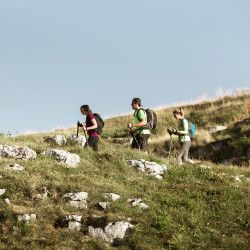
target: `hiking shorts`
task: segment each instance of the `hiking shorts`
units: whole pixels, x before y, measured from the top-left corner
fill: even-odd
[[[132,144],[132,148],[140,149],[145,152],[148,152],[148,140],[150,136],[150,134],[136,134],[135,139],[133,139]]]

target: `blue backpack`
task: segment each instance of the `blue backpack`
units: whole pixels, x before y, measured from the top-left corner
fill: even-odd
[[[182,121],[185,119],[187,120],[188,124],[188,134],[190,137],[194,136],[195,132],[195,126],[192,122],[188,121],[185,117]]]

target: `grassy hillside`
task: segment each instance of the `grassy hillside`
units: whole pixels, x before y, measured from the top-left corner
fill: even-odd
[[[114,144],[108,137],[128,137],[127,131],[124,125],[131,120],[131,116],[127,116],[110,119],[106,121],[104,134],[100,142],[100,152],[96,153],[88,149],[83,149],[77,145],[54,146],[44,142],[46,138],[55,134],[68,134],[72,132],[76,132],[75,128],[53,133],[21,136],[14,138],[0,138],[0,145],[10,145],[27,146],[38,152],[51,148],[63,149],[81,156],[81,162],[76,168],[60,163],[48,156],[39,153],[36,160],[21,161],[2,157],[0,161],[0,189],[6,189],[5,193],[0,196],[0,249],[139,249],[240,249],[248,249],[249,224],[248,201],[250,172],[248,168],[215,164],[207,161],[202,163],[212,168],[202,168],[199,164],[178,166],[172,154],[170,161],[167,161],[169,138],[164,129],[177,123],[172,118],[172,109],[165,109],[157,112],[159,117],[159,125],[152,137],[150,144],[150,154],[146,156],[140,152],[130,150],[129,145]],[[249,101],[249,96],[244,96],[231,99],[227,99],[184,107],[188,117],[206,112],[206,124],[213,125],[221,121],[220,125],[232,125],[235,121],[246,117],[245,103]],[[98,240],[91,239],[86,233],[88,225],[97,226],[116,221],[128,221],[135,226],[131,237],[115,245],[110,245]],[[136,172],[128,165],[126,159],[142,159],[167,165],[168,170],[162,181],[152,176]],[[88,209],[78,209],[70,206],[63,196],[67,193],[81,191],[88,192]],[[82,216],[82,227],[79,233],[57,225],[58,218],[70,214],[77,214]],[[110,207],[104,211],[98,210],[93,203],[103,201],[102,193],[118,193],[122,199],[111,203]],[[203,145],[217,139],[201,129],[204,123],[198,119],[197,125],[198,129],[196,146],[199,142]],[[37,219],[28,224],[17,222],[16,216],[21,213],[33,213],[37,214]],[[144,211],[130,205],[127,198],[141,198],[150,208]],[[50,193],[49,198],[39,199],[32,198],[42,187],[46,187]],[[7,170],[6,165],[15,163],[24,167],[24,171],[18,172]],[[13,225],[19,229],[18,233],[13,233]],[[232,112],[232,106],[237,108],[237,115]],[[5,201],[6,197],[11,201],[9,206]],[[240,181],[235,180],[234,176],[240,176]],[[220,136],[226,136],[224,131]]]

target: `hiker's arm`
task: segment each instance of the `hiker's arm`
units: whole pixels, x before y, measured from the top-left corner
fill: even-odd
[[[92,119],[91,121],[93,125],[89,127],[86,128],[86,130],[92,130],[97,128],[97,124],[96,119]]]
[[[140,127],[145,125],[146,123],[145,122],[145,118],[142,118],[141,122],[136,124],[134,124],[128,123],[128,128],[136,127]]]
[[[145,119],[146,118],[142,118],[141,122],[140,122],[136,124],[132,124],[133,127],[140,127],[145,125],[146,124]]]
[[[183,126],[184,130],[180,131],[176,131],[179,133],[177,134],[183,134],[184,135],[188,134],[188,123],[186,119],[184,119],[183,122]]]

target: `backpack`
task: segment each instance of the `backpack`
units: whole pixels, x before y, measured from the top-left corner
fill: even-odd
[[[190,137],[194,136],[195,132],[195,126],[192,122],[188,121],[185,117],[182,121],[182,123],[184,119],[186,119],[188,123],[188,134]]]
[[[145,114],[146,112],[147,118],[147,124],[141,127],[141,129],[147,129],[154,130],[156,128],[157,124],[157,116],[155,112],[150,109],[151,108],[145,109],[141,108],[141,109]],[[139,111],[138,111],[136,116],[139,121],[141,122],[141,118],[140,120],[138,116]]]
[[[102,133],[104,125],[104,121],[102,117],[98,114],[97,113],[93,113],[94,116],[97,123],[97,128],[93,130],[96,132],[100,135]]]

